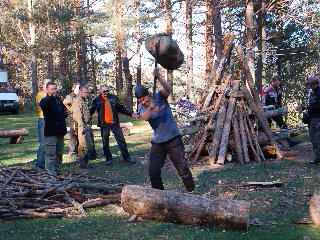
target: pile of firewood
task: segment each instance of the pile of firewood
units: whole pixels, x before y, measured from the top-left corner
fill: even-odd
[[[236,48],[241,65],[245,78],[242,82],[239,80],[234,80],[232,76],[227,73],[226,66],[221,62],[215,71],[210,88],[205,92],[199,116],[189,119],[189,125],[185,126],[181,128],[181,134],[190,136],[185,137],[187,144],[186,150],[188,158],[194,162],[198,160],[201,155],[203,159],[208,159],[210,164],[224,164],[226,160],[230,161],[233,159],[240,163],[248,163],[252,161],[260,162],[265,160],[266,157],[282,157],[281,153],[267,122],[267,117],[285,113],[287,109],[281,109],[265,113],[261,106],[259,97],[255,88],[251,74],[245,57],[242,51],[241,45]],[[225,62],[225,59],[220,60]],[[217,84],[218,80],[220,84]]]
[[[38,174],[29,169],[9,168],[2,165],[0,169],[0,219],[17,219],[38,217],[55,218],[60,218],[64,217],[71,218],[76,218],[86,216],[85,208],[100,206],[115,203],[120,203],[121,196],[122,184],[117,185],[105,184],[107,179],[90,177],[83,174],[72,174],[68,176],[63,176],[55,177],[44,173]]]

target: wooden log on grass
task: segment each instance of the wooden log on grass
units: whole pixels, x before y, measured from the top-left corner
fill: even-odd
[[[309,211],[310,216],[314,225],[318,227],[320,227],[320,195],[316,194],[314,194],[310,200]]]
[[[136,215],[144,219],[152,219],[193,225],[198,224],[214,225],[222,227],[227,227],[237,229],[247,230],[249,223],[249,213],[250,203],[243,201],[234,200],[221,198],[212,200],[207,198],[190,194],[186,194],[173,191],[169,191],[159,190],[141,186],[132,185],[124,187],[121,196],[121,205],[126,212],[132,215]]]
[[[10,138],[10,144],[19,144],[23,143],[24,137],[25,136],[29,135],[29,131],[25,129],[22,129],[18,130],[0,130],[0,138]]]

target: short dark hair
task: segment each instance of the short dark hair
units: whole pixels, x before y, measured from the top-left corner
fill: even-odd
[[[53,82],[49,82],[46,84],[46,88],[47,88],[51,85],[57,85]]]
[[[77,82],[74,82],[72,86],[72,90],[74,90],[77,85],[81,85],[80,82],[76,81]]]
[[[80,85],[79,88],[80,92],[82,89],[87,89],[89,88],[85,85]]]
[[[273,77],[271,81],[281,81],[282,78],[280,77],[282,76],[276,75],[274,76]]]
[[[148,89],[143,86],[138,86],[134,88],[135,97],[138,99],[140,99],[144,97],[149,94]]]

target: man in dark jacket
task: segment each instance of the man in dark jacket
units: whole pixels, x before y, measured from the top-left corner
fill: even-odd
[[[43,112],[44,116],[45,126],[44,130],[45,142],[45,168],[47,172],[52,175],[58,175],[61,169],[64,141],[64,136],[67,132],[65,119],[67,116],[67,111],[65,107],[60,99],[57,95],[57,88],[55,84],[49,81],[46,86],[46,97],[41,100],[39,104]]]
[[[307,110],[310,119],[309,122],[309,134],[311,142],[313,146],[313,149],[315,153],[315,158],[309,161],[309,163],[318,164],[320,163],[320,88],[318,80],[316,76],[312,76],[307,79],[307,83],[311,90],[309,93],[307,106],[303,106],[301,110]]]
[[[101,85],[99,91],[100,91],[100,95],[94,98],[90,109],[90,113],[92,116],[96,110],[98,114],[98,125],[101,130],[101,138],[102,136],[104,154],[106,158],[106,165],[111,165],[112,156],[109,145],[109,141],[110,131],[111,130],[116,140],[124,161],[130,163],[135,163],[131,158],[128,151],[126,142],[121,129],[119,120],[118,115],[119,112],[128,116],[132,117],[133,113],[128,110],[125,106],[121,104],[116,96],[110,93],[108,85]]]
[[[283,90],[281,84],[281,78],[278,74],[271,79],[271,80],[270,84],[268,84],[261,89],[260,96],[261,105],[265,108],[270,110],[271,109],[277,109],[282,107],[283,105],[282,101],[283,97]],[[274,120],[280,129],[285,131],[288,127],[286,123],[284,122],[282,114],[278,116],[276,116],[269,118],[268,119],[269,124],[271,127],[272,121],[273,120]],[[296,141],[289,137],[287,141],[290,147],[292,147],[300,143],[299,141]]]

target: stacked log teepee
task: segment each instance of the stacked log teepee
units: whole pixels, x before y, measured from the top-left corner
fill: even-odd
[[[226,159],[234,159],[240,163],[248,163],[252,161],[259,162],[264,161],[266,157],[282,157],[268,124],[266,116],[260,104],[259,96],[256,91],[250,71],[248,67],[247,61],[243,53],[241,46],[236,46],[237,53],[243,73],[245,77],[245,81],[236,80],[226,73],[226,61],[227,57],[222,59],[213,76],[212,83],[209,89],[205,94],[199,116],[189,120],[190,124],[181,129],[182,135],[189,135],[188,143],[186,149],[188,158],[192,161],[197,161],[201,155],[207,155],[210,164],[224,164]],[[226,48],[232,51],[231,44]],[[219,80],[220,84],[216,84]]]

